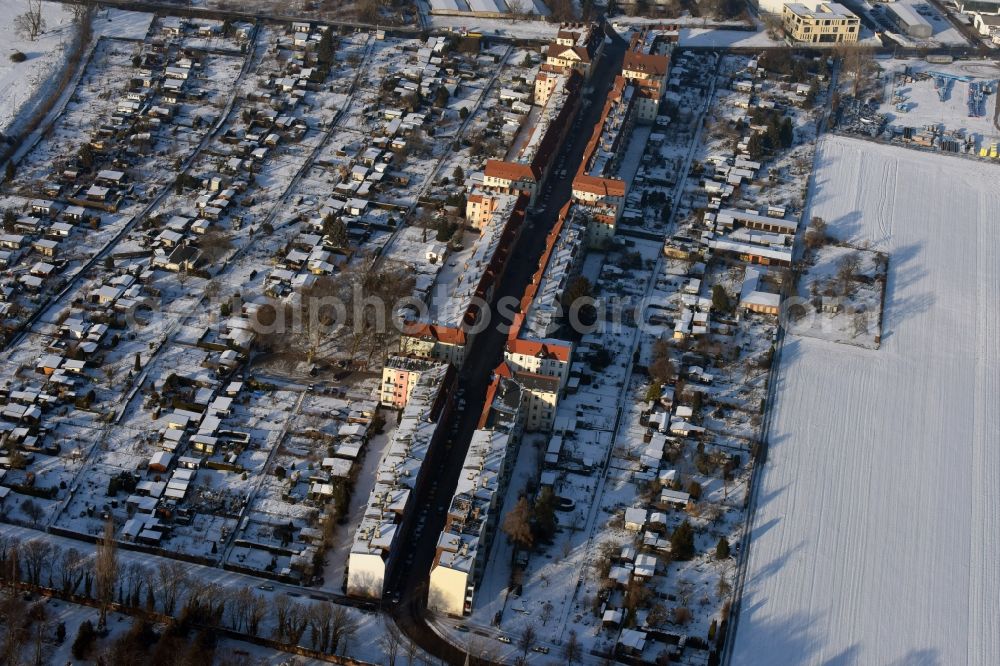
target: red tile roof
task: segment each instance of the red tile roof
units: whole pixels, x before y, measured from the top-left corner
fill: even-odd
[[[413,322],[408,324],[404,327],[403,335],[410,337],[426,340],[434,340],[446,344],[461,345],[465,345],[465,335],[464,331],[458,328],[423,322]]]
[[[574,178],[572,186],[573,190],[585,192],[601,196],[622,197],[625,195],[625,182],[619,179],[605,178],[593,176],[581,173]]]
[[[591,55],[586,48],[578,46],[567,46],[556,44],[550,44],[546,53],[546,57],[551,57],[565,59],[567,58],[567,52],[573,52],[581,63],[588,64],[591,62]]]
[[[546,359],[552,358],[564,363],[570,361],[572,344],[568,342],[564,343],[517,338],[508,340],[507,349],[509,353]]]
[[[665,76],[669,67],[669,57],[665,56],[653,55],[630,50],[625,52],[622,68],[623,71],[627,70],[644,72],[651,76],[661,78]]]

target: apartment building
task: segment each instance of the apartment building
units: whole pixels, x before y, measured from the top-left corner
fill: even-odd
[[[633,37],[623,59],[622,76],[631,82],[636,89],[635,110],[637,121],[644,124],[654,123],[659,111],[659,105],[666,88],[670,60],[668,56],[654,52],[659,48],[653,36],[645,32],[641,32]]]
[[[466,339],[465,332],[459,327],[446,326],[420,321],[408,322],[403,328],[400,340],[399,352],[404,355],[408,355],[426,359],[432,359],[460,367],[464,361],[466,346]]]
[[[562,83],[565,76],[559,68],[555,68],[549,65],[543,64],[535,78],[533,100],[534,104],[538,106],[545,106],[551,95]]]
[[[442,364],[428,359],[411,356],[391,355],[383,367],[380,389],[380,404],[398,409],[405,407],[420,379],[426,372],[435,370]]]
[[[515,138],[511,152],[504,160],[488,159],[483,174],[482,188],[486,193],[529,194],[531,206],[547,176],[569,130],[579,102],[582,76],[577,70],[556,73],[550,89],[544,94],[542,107],[533,123],[525,126]]]
[[[525,429],[531,431],[550,430],[553,424],[559,400],[569,380],[574,348],[573,341],[558,338],[563,316],[562,305],[559,301],[567,283],[576,273],[583,256],[585,229],[572,218],[573,207],[569,202],[560,213],[559,218],[546,239],[546,246],[537,268],[521,299],[520,312],[514,318],[505,348],[504,362],[497,372],[515,380],[523,387],[525,408]]]
[[[451,366],[440,364],[421,375],[401,416],[399,423],[376,473],[376,482],[370,494],[364,515],[355,534],[348,559],[347,582],[346,588],[349,595],[381,599],[386,578],[399,559],[401,532],[407,528],[415,512],[410,500],[413,492],[418,486],[426,483],[425,461],[432,450],[440,446],[446,430],[437,426],[450,417],[456,373]]]
[[[517,315],[505,347],[504,362],[497,371],[515,380],[523,387],[525,407],[524,427],[528,431],[548,431],[553,426],[559,400],[569,378],[574,346],[572,342],[553,338],[544,340],[534,339],[523,327],[523,315]]]
[[[784,5],[782,12],[783,25],[788,36],[797,42],[816,43],[854,43],[858,41],[860,26],[860,19],[844,6],[837,3],[820,3],[814,10],[800,3],[789,3]]]
[[[561,25],[556,37],[546,50],[544,64],[553,70],[560,71],[577,70],[585,79],[589,79],[595,64],[603,52],[604,36],[598,24],[567,23]]]
[[[465,216],[466,222],[475,229],[482,231],[492,217],[494,212],[501,202],[502,196],[492,195],[481,191],[477,192],[473,191],[467,198]]]
[[[427,309],[420,319],[405,322],[400,340],[399,354],[449,363],[459,367],[463,364],[467,348],[472,345],[482,313],[482,304],[492,300],[496,288],[503,278],[524,225],[529,198],[526,194],[485,194],[483,200],[477,203],[476,214],[485,217],[481,212],[484,208],[491,210],[471,254],[466,256],[458,269],[460,276],[457,281],[449,281],[444,287],[432,288],[426,303]]]
[[[577,275],[585,254],[586,223],[578,207],[569,207],[562,212],[552,231],[539,265],[544,268],[536,273],[522,298],[523,326],[525,333],[534,338],[544,340],[553,338],[559,333],[564,317],[573,303],[563,303],[563,296],[570,283]]]
[[[524,426],[527,431],[547,431],[552,429],[561,392],[560,378],[541,374],[525,372],[515,372],[510,376],[523,388],[525,397],[524,406]]]
[[[617,174],[620,160],[627,147],[635,121],[635,103],[638,88],[622,76],[617,76],[606,100],[601,116],[585,149],[581,163],[572,185],[572,201],[585,210],[587,219],[588,242],[593,246],[599,246],[613,237],[624,206],[627,185]]]
[[[542,170],[530,162],[511,162],[503,160],[488,159],[484,170],[483,187],[487,192],[506,193],[524,192],[529,195],[533,204],[542,178]]]
[[[437,552],[431,568],[427,604],[430,609],[456,616],[470,615],[475,601],[475,590],[481,580],[494,535],[498,532],[503,499],[517,458],[522,430],[522,390],[516,380],[497,374],[487,390],[486,407],[471,441],[437,546]]]

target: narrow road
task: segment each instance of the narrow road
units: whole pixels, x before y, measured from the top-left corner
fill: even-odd
[[[400,594],[400,603],[389,610],[400,629],[424,650],[451,663],[462,663],[467,657],[465,650],[450,643],[431,629],[424,615],[429,572],[436,550],[437,538],[444,524],[445,513],[454,491],[470,441],[485,403],[485,394],[493,370],[502,359],[507,334],[500,326],[509,322],[495,322],[475,338],[459,377],[459,386],[464,389],[468,407],[457,415],[457,429],[449,449],[431,451],[424,465],[436,471],[437,489],[424,484],[417,487],[411,500],[415,505],[429,507],[427,523],[419,535],[405,532],[399,535],[400,542],[412,544],[413,566],[390,565],[386,583],[386,598]],[[520,298],[536,268],[545,246],[546,237],[556,220],[559,210],[570,199],[573,177],[580,162],[592,127],[597,123],[615,75],[620,71],[626,43],[613,34],[613,42],[605,46],[605,52],[588,84],[593,89],[589,104],[582,109],[581,131],[570,134],[562,152],[565,156],[567,177],[550,176],[551,192],[548,205],[529,220],[514,252],[518,259],[511,263],[494,297],[493,304],[506,297]],[[470,664],[487,663],[478,655],[468,655]]]

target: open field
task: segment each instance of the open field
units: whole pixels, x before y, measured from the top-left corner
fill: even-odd
[[[866,241],[890,254],[883,345],[878,352],[789,335],[782,352],[768,458],[764,471],[733,663],[991,664],[1000,661],[1000,639],[994,629],[999,619],[997,544],[1000,510],[997,400],[1000,396],[1000,320],[997,316],[1000,242],[994,231],[1000,208],[996,167],[836,137],[821,144],[811,214],[827,219],[833,236],[856,244]]]
[[[16,117],[23,122],[50,91],[65,60],[65,50],[73,39],[74,28],[71,24],[71,14],[63,9],[59,3],[42,3],[42,17],[46,25],[46,30],[33,41],[19,34],[15,27],[15,18],[26,9],[26,3],[15,0],[0,0],[0,36],[5,47],[0,62],[0,131],[8,133]],[[25,62],[15,63],[10,56],[17,52],[23,53],[26,57]]]

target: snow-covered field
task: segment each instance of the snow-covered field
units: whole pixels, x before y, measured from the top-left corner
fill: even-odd
[[[941,664],[1000,664],[1000,563],[997,552],[1000,529],[1000,466],[998,400],[1000,396],[1000,241],[996,227],[1000,214],[1000,171],[994,166],[836,137],[826,139],[820,148],[812,214],[828,220],[831,233],[854,244],[867,240],[891,255],[882,349],[877,352],[789,335],[781,356],[775,407],[732,663]]]
[[[56,75],[64,63],[65,51],[72,42],[74,31],[71,21],[71,14],[56,2],[42,2],[42,16],[46,24],[45,32],[34,41],[19,36],[15,28],[15,18],[26,10],[27,4],[24,0],[0,0],[0,41],[4,46],[0,56],[0,132],[6,133],[20,110],[26,114],[50,92],[49,87],[55,84]],[[22,52],[27,58],[24,62],[15,63],[9,57],[16,52]]]

